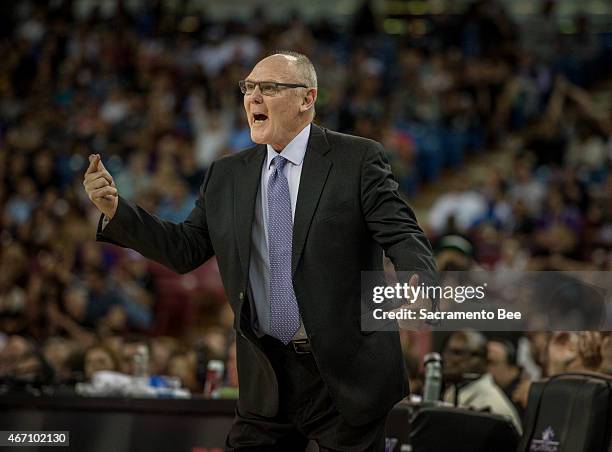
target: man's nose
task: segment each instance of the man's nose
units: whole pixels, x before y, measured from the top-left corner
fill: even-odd
[[[257,103],[261,103],[263,100],[263,96],[260,89],[259,85],[257,84],[251,94],[247,94],[251,99],[253,101]]]

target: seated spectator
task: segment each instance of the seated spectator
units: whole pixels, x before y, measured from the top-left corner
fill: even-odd
[[[73,354],[76,350],[76,345],[73,341],[60,337],[52,337],[45,342],[42,349],[44,357],[54,370],[56,381],[64,381],[69,380],[71,376],[70,359]]]
[[[551,337],[548,343],[547,350],[547,368],[546,375],[551,376],[566,372],[578,372],[586,370],[595,370],[590,366],[586,366],[580,354],[580,348],[581,336],[579,332],[567,331],[556,331]]]
[[[13,335],[9,337],[4,346],[0,351],[0,377],[13,375],[17,363],[27,354],[34,350],[34,344],[23,336]]]
[[[517,365],[517,358],[516,349],[512,343],[508,341],[495,339],[489,341],[487,345],[488,351],[487,355],[488,365],[488,371],[492,376],[494,381],[504,392],[508,400],[513,400],[513,394],[523,379],[521,367]],[[520,404],[514,403],[519,414],[522,418],[523,410]]]
[[[117,358],[118,356],[120,366],[121,368],[121,359],[123,346],[126,340],[123,336],[115,334],[111,334],[104,337],[102,337],[101,341],[102,345],[103,345],[112,351]]]
[[[106,370],[111,371],[119,371],[119,360],[113,351],[109,348],[102,344],[98,344],[86,349],[84,356],[84,374],[86,381],[90,381],[92,378],[95,372]]]
[[[547,376],[552,376],[570,372],[581,372],[585,373],[598,372],[612,375],[612,337],[610,332],[584,331],[579,332],[558,331],[548,335],[549,339],[546,348],[546,356],[543,360]],[[513,394],[513,399],[524,409],[527,405],[531,380],[524,379],[519,384]],[[543,336],[544,332],[539,334]]]
[[[227,353],[228,345],[228,335],[225,329],[218,327],[207,328],[207,329],[201,336],[200,341],[210,355],[210,359],[224,359]]]
[[[471,330],[464,330],[452,333],[443,351],[444,373],[445,382],[455,384],[451,387],[448,387],[444,394],[444,400],[453,403],[456,397],[459,406],[506,416],[510,418],[519,432],[521,431],[521,421],[516,410],[504,393],[495,383],[491,374],[487,372],[487,341],[482,333]]]
[[[201,394],[203,390],[202,385],[197,381],[195,360],[190,357],[188,353],[179,352],[175,354],[169,359],[168,366],[168,375],[174,377],[180,378],[183,388],[188,389],[191,393],[196,394],[196,393]]]
[[[610,375],[612,375],[612,332],[602,332],[598,334],[600,334],[602,338],[601,343],[601,363],[599,369],[600,372]]]
[[[34,349],[26,353],[16,362],[13,375],[18,380],[43,384],[50,384],[54,383],[55,377],[53,369],[39,350]]]
[[[178,342],[175,338],[167,336],[159,336],[151,339],[151,373],[155,375],[166,375],[169,361],[171,356],[172,356],[178,351]]]

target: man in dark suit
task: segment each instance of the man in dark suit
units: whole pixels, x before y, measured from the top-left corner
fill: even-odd
[[[312,124],[317,93],[316,73],[307,56],[285,51],[261,60],[240,85],[253,141],[259,144],[238,154],[214,162],[207,171],[195,207],[185,222],[176,225],[156,217],[117,194],[114,182],[97,155],[91,157],[84,184],[90,198],[102,212],[96,239],[134,249],[180,273],[190,272],[215,254],[235,319],[240,392],[234,425],[227,439],[228,450],[294,451],[303,450],[309,438],[317,442],[321,450],[384,450],[384,419],[393,405],[406,395],[403,363],[398,333],[361,331],[360,272],[383,270],[383,249],[399,271],[433,271],[435,267],[431,249],[410,208],[401,199],[381,145],[375,141],[333,132]]]

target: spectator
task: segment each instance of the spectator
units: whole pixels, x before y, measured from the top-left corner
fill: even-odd
[[[515,408],[503,392],[494,382],[492,375],[487,372],[487,340],[481,333],[470,330],[465,330],[452,333],[443,351],[444,370],[444,378],[447,383],[463,384],[463,386],[448,387],[444,394],[444,400],[451,403],[457,398],[458,406],[480,410],[488,410],[493,413],[503,415],[510,418],[519,432],[521,431],[521,422]]]
[[[589,370],[596,370],[600,363],[589,363],[588,357],[592,355],[597,356],[597,352],[593,352],[592,349],[598,346],[591,340],[588,345],[584,344],[584,340],[579,332],[565,331],[556,331],[550,338],[547,349],[547,376],[551,376],[566,372]],[[585,354],[581,354],[581,346],[585,346],[584,350]],[[586,362],[583,358],[587,358]]]
[[[51,366],[47,361],[39,350],[34,349],[34,350],[26,352],[15,364],[13,375],[17,380],[40,384],[50,384],[54,382],[55,375]]]
[[[201,343],[210,354],[210,359],[224,359],[227,353],[228,343],[228,335],[226,330],[222,328],[208,328],[201,337]]]
[[[201,394],[203,390],[202,384],[198,382],[196,374],[196,368],[194,360],[190,357],[188,353],[180,352],[170,357],[168,364],[168,375],[174,377],[180,378],[183,387],[187,389],[192,393],[196,394],[199,393]]]
[[[72,370],[70,366],[70,360],[72,356],[77,350],[74,342],[60,337],[53,337],[46,341],[42,349],[44,357],[53,370],[55,377],[57,381],[68,381],[72,376]]]
[[[118,359],[113,351],[107,347],[101,344],[90,346],[84,353],[84,376],[86,381],[91,381],[92,378],[95,372],[106,370],[109,371],[119,371],[119,363]]]
[[[600,372],[610,375],[612,375],[612,334],[609,332],[601,332],[601,347],[600,345],[601,353],[601,363],[599,369]]]
[[[166,336],[159,336],[151,339],[151,372],[155,375],[166,375],[168,370],[168,364],[171,356],[176,354],[179,346],[178,341],[174,338]]]
[[[502,389],[508,400],[513,401],[513,394],[523,379],[522,370],[517,364],[517,358],[516,349],[512,343],[508,341],[494,339],[489,341],[487,345],[488,349],[487,355],[488,365],[488,373],[491,374],[496,385]],[[515,403],[515,408],[522,419],[523,411],[520,404]]]
[[[18,335],[14,335],[9,337],[3,348],[0,351],[0,377],[10,376],[14,375],[17,363],[21,361],[25,356],[32,353],[35,349],[34,344],[23,337]]]

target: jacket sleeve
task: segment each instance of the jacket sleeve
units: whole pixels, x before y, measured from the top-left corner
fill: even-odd
[[[418,224],[413,211],[400,196],[398,189],[398,185],[393,176],[383,148],[379,143],[370,141],[361,168],[361,206],[367,226],[374,239],[383,249],[395,266],[396,271],[417,271],[431,273],[436,273],[436,265],[431,246],[426,236]]]
[[[120,197],[116,213],[102,230],[104,215],[100,218],[97,229],[96,240],[110,243],[137,251],[147,258],[154,260],[176,272],[182,274],[192,271],[214,255],[214,251],[211,241],[207,223],[205,202],[207,188],[213,172],[214,163],[207,171],[194,207],[185,221],[178,224],[164,220],[149,213],[144,209],[131,201]]]

